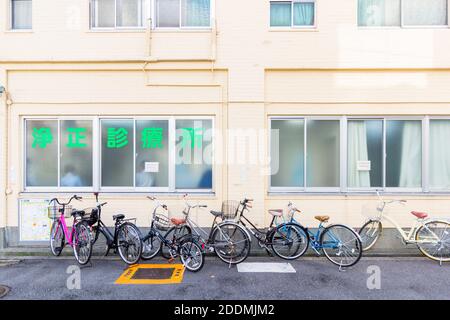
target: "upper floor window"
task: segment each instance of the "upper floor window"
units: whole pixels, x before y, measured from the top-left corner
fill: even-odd
[[[417,26],[448,26],[448,0],[358,0],[358,26]]]
[[[11,0],[11,29],[16,30],[26,30],[32,28],[32,0]]]
[[[297,1],[274,1],[270,2],[270,27],[308,27],[314,26],[315,22],[315,0],[299,0]]]
[[[149,16],[150,9],[149,6],[150,0],[91,0],[91,24],[93,28],[127,28],[144,27]]]
[[[155,25],[158,28],[202,27],[210,27],[211,23],[211,0],[155,0],[155,7],[154,11]]]

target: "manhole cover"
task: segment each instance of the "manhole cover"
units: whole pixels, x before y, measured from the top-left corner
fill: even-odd
[[[2,298],[7,295],[10,290],[10,288],[6,286],[2,285],[0,285],[0,298]]]
[[[184,272],[184,266],[181,264],[140,264],[129,267],[116,281],[115,284],[168,284],[179,283],[182,281]]]

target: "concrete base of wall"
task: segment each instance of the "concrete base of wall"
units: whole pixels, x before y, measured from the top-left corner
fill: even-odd
[[[19,241],[19,231],[17,227],[9,227],[5,228],[0,228],[0,256],[37,256],[41,255],[46,256],[51,254],[48,247],[48,242],[43,242],[29,243]],[[404,245],[395,228],[385,228],[381,237],[372,249],[364,253],[365,256],[417,256],[421,254],[416,245]],[[266,251],[259,246],[256,239],[252,237],[252,244],[251,255],[267,255]],[[144,235],[148,232],[148,228],[141,228],[141,230]],[[316,255],[312,250],[308,250],[307,255]],[[71,250],[65,250],[68,254],[72,254]],[[100,247],[102,244],[96,244]]]

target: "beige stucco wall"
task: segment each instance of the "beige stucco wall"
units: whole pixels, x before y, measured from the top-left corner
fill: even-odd
[[[273,30],[269,28],[269,1],[253,0],[216,0],[215,11],[216,30],[153,31],[151,43],[147,42],[147,31],[89,31],[88,1],[63,0],[59,1],[45,0],[33,1],[33,32],[13,32],[7,30],[7,0],[0,0],[0,81],[8,90],[12,103],[7,113],[5,94],[0,100],[1,148],[0,200],[1,205],[0,226],[18,226],[18,199],[43,196],[23,192],[22,175],[22,119],[27,116],[88,115],[213,115],[217,129],[267,129],[269,115],[450,115],[450,32],[449,28],[405,29],[366,29],[356,27],[356,0],[317,0],[317,28],[312,30]],[[291,199],[304,211],[303,222],[313,224],[314,213],[330,214],[335,222],[339,221],[358,226],[364,219],[360,209],[376,198],[368,195],[269,195],[268,182],[258,165],[216,165],[214,172],[214,195],[193,196],[193,201],[203,202],[217,210],[224,199],[255,198],[255,203],[250,215],[260,226],[269,223],[267,209],[284,206]],[[119,211],[138,218],[138,224],[147,227],[151,204],[142,194],[104,194],[101,198],[111,203],[105,208],[105,218]],[[402,224],[409,225],[408,208],[429,211],[434,215],[450,217],[450,195],[394,195],[409,200],[408,207],[392,209]],[[163,195],[162,199],[168,203],[176,216],[184,205],[177,195]],[[212,220],[206,211],[200,211],[197,219],[204,225]],[[93,203],[87,194],[86,206]],[[152,57],[146,56],[150,44]],[[219,155],[226,159],[226,152]]]

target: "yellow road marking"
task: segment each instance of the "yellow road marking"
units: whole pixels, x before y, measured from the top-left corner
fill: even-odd
[[[123,272],[123,273],[115,282],[115,284],[170,284],[181,283],[183,278],[184,272],[184,266],[181,264],[137,264],[131,266]],[[173,269],[172,275],[168,278],[162,279],[133,279],[133,277],[139,269]]]

